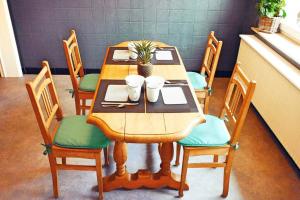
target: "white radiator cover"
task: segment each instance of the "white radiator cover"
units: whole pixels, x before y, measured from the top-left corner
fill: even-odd
[[[299,168],[300,168],[300,90],[299,86],[300,76],[300,70],[297,69],[283,58],[253,35],[241,35],[241,40],[239,52],[237,61],[241,63],[242,68],[250,79],[256,80],[257,84],[252,102],[255,107],[279,140]]]

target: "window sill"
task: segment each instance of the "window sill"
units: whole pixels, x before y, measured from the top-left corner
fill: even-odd
[[[271,48],[267,44],[256,37],[257,36],[251,35],[240,35],[241,39],[245,42],[252,48],[263,58],[269,63],[284,77],[293,85],[299,90],[300,90],[300,70],[295,67],[295,66],[286,59],[284,58]]]
[[[265,43],[276,52],[300,70],[300,58],[299,54],[300,50],[300,45],[287,37],[283,34],[279,33],[270,34],[268,33],[259,32],[257,28],[250,28],[255,32],[255,36],[257,37]]]
[[[289,38],[293,40],[295,42],[300,45],[300,28],[296,27],[295,25],[293,26],[285,22],[282,22],[280,26],[280,32],[285,35]]]

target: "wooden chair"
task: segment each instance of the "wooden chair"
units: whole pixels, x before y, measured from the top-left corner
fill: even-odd
[[[99,195],[99,199],[103,199],[103,191],[101,157],[102,148],[106,148],[110,142],[98,128],[92,125],[86,123],[86,116],[77,116],[79,115],[64,117],[60,106],[55,88],[50,69],[47,61],[42,61],[42,70],[34,80],[25,84],[33,107],[44,142],[44,146],[46,147],[44,154],[48,154],[52,177],[53,185],[53,192],[55,197],[58,198],[58,191],[57,170],[85,170],[96,171],[98,183]],[[96,159],[96,166],[66,164],[66,157],[75,157],[89,159]],[[57,158],[62,158],[62,164],[57,163]]]
[[[84,75],[84,67],[81,58],[75,30],[71,30],[71,34],[68,40],[63,40],[64,50],[69,71],[73,87],[73,90],[75,98],[76,114],[80,115],[82,110],[82,114],[85,114],[85,110],[91,107],[86,105],[86,99],[93,99],[97,84],[98,80],[99,74],[90,74]]]
[[[209,99],[211,95],[212,91],[212,85],[214,78],[219,59],[220,54],[222,46],[222,41],[217,40],[215,36],[213,31],[209,34],[208,38],[207,45],[204,57],[203,62],[200,69],[200,74],[195,72],[187,72],[188,77],[191,82],[192,85],[195,90],[198,99],[204,103],[204,113],[206,114],[208,113],[208,109]]]
[[[181,177],[181,185],[179,191],[179,196],[183,197],[183,187],[186,180],[187,168],[205,168],[209,167],[213,168],[220,167],[224,167],[223,193],[221,197],[227,197],[228,193],[230,175],[234,153],[238,147],[238,142],[242,126],[243,126],[256,85],[255,81],[250,81],[248,79],[240,68],[237,63],[231,77],[225,97],[224,105],[219,118],[211,115],[206,115],[206,123],[195,127],[187,137],[179,141],[178,144],[182,146],[184,150]],[[213,163],[188,163],[189,156],[198,156],[201,155],[213,155]],[[218,162],[218,155],[226,155],[226,159],[225,162]],[[230,135],[223,119],[229,122],[231,133]],[[176,155],[176,164],[179,164],[180,147]]]

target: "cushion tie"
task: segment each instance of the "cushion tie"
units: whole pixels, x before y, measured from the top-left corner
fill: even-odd
[[[74,90],[72,89],[66,89],[66,91],[68,91],[71,95],[72,93],[72,98],[74,98]]]
[[[226,113],[225,113],[223,118],[222,118],[225,122],[229,122],[229,120]]]
[[[235,144],[229,144],[234,150],[238,150],[239,149],[239,145],[238,142]]]
[[[52,144],[45,144],[41,143],[41,145],[45,147],[45,150],[43,151],[43,155],[51,154],[52,152]]]
[[[207,87],[209,97],[210,96],[211,96],[213,91],[211,87]]]

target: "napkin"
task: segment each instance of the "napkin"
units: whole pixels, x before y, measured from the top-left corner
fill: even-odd
[[[183,91],[181,87],[165,87],[161,89],[162,96],[163,98],[164,104],[187,104],[187,101]]]
[[[171,51],[167,51],[165,50],[163,51],[156,51],[156,60],[173,60],[173,57]]]
[[[104,100],[106,101],[110,101],[125,102],[128,100],[128,96],[127,87],[126,85],[109,85],[106,92]]]
[[[129,58],[129,51],[127,50],[114,50],[113,56],[113,60],[128,60]]]

